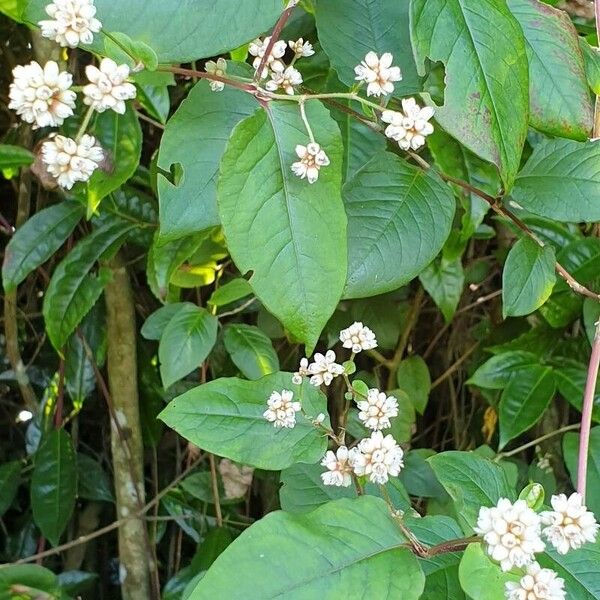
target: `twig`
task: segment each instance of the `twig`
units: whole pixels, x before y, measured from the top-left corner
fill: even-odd
[[[172,66],[164,66],[157,69],[159,71],[169,72],[190,77],[196,77],[202,79],[206,79],[221,82],[231,86],[245,91],[254,93],[256,90],[255,85],[246,83],[233,79],[201,71]]]
[[[502,459],[515,455],[531,447],[535,446],[541,442],[566,432],[576,430],[580,428],[580,424],[573,424],[571,425],[565,426],[556,430],[543,435],[510,451],[498,453],[494,459],[497,462]]]
[[[211,476],[211,482],[213,498],[214,502],[217,525],[219,528],[223,526],[223,520],[220,502],[220,496],[218,487],[218,483],[217,474],[214,455],[211,453],[209,453],[209,460]]]
[[[216,315],[219,319],[227,316],[231,316],[237,314],[241,312],[247,308],[257,300],[257,298],[253,297],[235,309]]]
[[[431,387],[431,391],[438,386],[457,370],[468,357],[476,350],[479,345],[479,342],[476,342],[458,359],[441,375],[437,379],[432,382]]]

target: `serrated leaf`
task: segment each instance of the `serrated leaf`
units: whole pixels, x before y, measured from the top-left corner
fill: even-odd
[[[32,164],[35,158],[31,152],[25,148],[18,146],[6,144],[0,144],[0,170],[16,168]]]
[[[431,386],[431,380],[428,367],[424,360],[419,355],[415,355],[402,360],[398,366],[397,375],[397,383],[399,388],[406,393],[415,409],[422,415],[426,407]]]
[[[348,272],[344,296],[348,298],[371,296],[396,289],[418,275],[440,251],[449,234],[455,208],[455,202],[451,189],[436,175],[413,166],[395,155],[385,152],[376,156],[359,171],[354,178],[345,184],[343,192],[348,220]]]
[[[264,469],[279,470],[287,467],[296,462],[315,462],[321,459],[326,449],[326,440],[307,418],[298,413],[295,428],[276,428],[263,417],[268,398],[274,390],[278,391],[291,388],[291,373],[276,373],[252,382],[236,378],[221,378],[195,388],[172,400],[158,417],[185,438],[201,448],[240,463]],[[326,412],[325,396],[306,381],[294,393],[294,399],[301,402],[306,413],[312,416]]]
[[[259,379],[264,376],[279,371],[279,361],[270,339],[257,327],[249,325],[233,323],[224,327],[223,339],[225,347],[233,362],[247,379]]]
[[[508,384],[511,377],[521,369],[539,365],[540,361],[539,357],[530,352],[520,351],[508,351],[496,355],[490,358],[476,370],[476,371],[466,383],[487,389],[504,389]]]
[[[317,135],[317,141],[325,149],[331,165],[321,168],[318,181],[311,185],[293,174],[290,166],[298,159],[294,150],[297,144],[306,145],[309,141],[297,106],[284,103],[272,104],[240,123],[234,130],[222,159],[218,189],[219,211],[231,255],[242,274],[252,270],[250,282],[257,296],[269,311],[279,319],[286,328],[312,351],[322,330],[339,301],[346,275],[346,220],[341,197],[342,145],[338,126],[319,102],[312,101],[306,104],[307,118]]]
[[[36,453],[31,481],[31,504],[34,520],[43,535],[50,541],[53,546],[57,545],[74,509],[77,491],[77,461],[71,438],[63,429],[49,432]]]
[[[506,190],[510,189],[518,170],[523,146],[526,137],[529,102],[527,57],[522,30],[503,0],[414,0],[411,4],[411,27],[413,47],[417,58],[417,68],[422,72],[426,58],[445,63],[445,78],[444,105],[436,109],[436,119],[445,130],[477,155],[497,166]]]
[[[172,316],[165,328],[160,339],[158,354],[159,358],[161,376],[165,389],[195,369],[200,367],[212,349],[216,341],[218,320],[203,308],[187,303]]]

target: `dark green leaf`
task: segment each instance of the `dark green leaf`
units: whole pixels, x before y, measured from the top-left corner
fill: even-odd
[[[596,48],[590,45],[583,37],[579,37],[580,48],[582,51],[588,85],[595,94],[600,94],[600,51]]]
[[[588,469],[586,485],[586,503],[589,509],[595,513],[597,519],[600,519],[600,497],[597,492],[600,488],[600,425],[591,429],[589,444],[588,463]],[[577,472],[580,438],[579,433],[569,432],[563,436],[563,449],[565,462],[569,471],[573,485],[576,489],[577,485]]]
[[[152,340],[160,340],[165,328],[175,314],[176,314],[185,306],[196,306],[190,303],[179,302],[177,303],[168,304],[159,308],[148,317],[141,328],[141,334],[145,339]]]
[[[243,375],[249,379],[259,379],[264,376],[279,371],[279,361],[270,339],[257,327],[251,325],[232,323],[225,327],[223,337],[225,347],[235,365],[239,368]]]
[[[252,288],[248,281],[242,278],[236,278],[222,285],[214,291],[208,301],[209,304],[219,307],[235,302],[252,294]]]
[[[33,163],[35,157],[31,152],[23,147],[5,144],[0,144],[0,169],[15,168],[23,166],[27,166]]]
[[[97,461],[86,454],[78,453],[77,458],[78,486],[78,496],[90,500],[110,502],[114,501],[109,478]]]
[[[21,594],[15,595],[13,586],[19,585],[27,588],[31,588],[35,594],[34,598],[49,598],[53,599],[62,597],[56,576],[53,572],[43,567],[36,565],[4,565],[0,572],[0,600],[20,600],[24,598],[28,600],[33,597],[30,595],[24,596]]]
[[[526,367],[539,365],[540,361],[539,357],[532,353],[523,351],[508,351],[494,356],[487,360],[484,364],[479,367],[467,383],[487,389],[503,389],[507,386],[511,376]]]
[[[411,496],[431,498],[445,496],[445,491],[438,481],[427,459],[435,454],[434,450],[422,449],[415,449],[406,453],[404,457],[404,467],[401,472],[399,477],[408,492]]]
[[[11,505],[15,497],[20,482],[21,472],[21,465],[19,461],[6,462],[0,466],[0,518],[6,512]]]
[[[583,399],[587,376],[587,365],[574,363],[572,364],[561,364],[554,367],[553,371],[559,393],[573,406],[581,412],[582,410]],[[600,422],[600,387],[597,385],[594,398],[593,411],[592,417],[596,422]]]
[[[450,261],[446,260],[442,255],[442,258],[433,262],[425,269],[421,273],[419,278],[423,286],[435,302],[441,311],[444,317],[446,322],[450,322],[457,308],[463,291],[464,281],[464,272],[460,258]]]

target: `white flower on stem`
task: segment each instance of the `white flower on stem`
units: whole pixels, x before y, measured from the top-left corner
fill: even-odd
[[[281,392],[273,391],[267,402],[268,408],[263,414],[263,417],[273,424],[277,428],[293,428],[296,423],[296,412],[301,411],[301,403],[293,401],[293,392],[288,390],[282,390]]]
[[[349,449],[345,446],[340,446],[337,452],[327,451],[320,464],[328,469],[320,475],[325,486],[347,487],[351,485],[352,479],[351,475],[352,471],[352,461],[357,452],[356,448]]]
[[[225,458],[219,462],[218,468],[222,479],[225,493],[225,498],[230,499],[240,498],[244,496],[252,482],[254,468],[247,466],[237,464]]]
[[[341,365],[336,363],[336,356],[333,350],[328,350],[325,355],[317,352],[314,356],[314,362],[308,366],[309,373],[312,375],[310,381],[311,384],[317,387],[324,383],[324,384],[328,386],[336,376],[342,375],[344,372],[344,367]]]
[[[505,585],[505,596],[507,600],[564,600],[566,597],[566,592],[564,588],[564,580],[558,576],[556,572],[546,568],[542,568],[537,562],[533,562],[526,567],[526,572],[519,582],[507,582]]]
[[[495,507],[481,507],[479,514],[475,532],[483,537],[488,553],[492,559],[499,562],[503,571],[509,571],[513,566],[522,567],[532,562],[534,554],[543,551],[545,546],[540,537],[540,517],[530,508],[524,500],[517,500],[514,504],[505,498],[501,498]]]
[[[97,143],[93,136],[84,134],[79,142],[71,138],[60,135],[56,135],[43,143],[41,148],[42,160],[47,166],[47,170],[57,181],[62,188],[69,189],[78,181],[85,182],[89,179],[104,157],[102,148]]]
[[[417,150],[425,144],[425,138],[434,131],[433,125],[429,121],[434,114],[434,108],[427,106],[422,108],[418,106],[414,98],[402,99],[404,113],[395,111],[384,111],[382,115],[382,120],[389,124],[385,130],[385,135],[397,142],[401,149],[406,150]]]
[[[216,62],[214,61],[207,61],[205,65],[205,71],[210,74],[215,75],[222,77],[226,76],[227,64],[226,60],[221,57],[219,57]],[[215,80],[210,80],[209,84],[212,91],[218,92],[223,90],[225,86],[224,82]]]
[[[52,19],[38,22],[43,36],[55,40],[60,46],[75,48],[79,43],[91,44],[93,40],[93,34],[99,32],[102,26],[100,21],[95,17],[96,11],[93,0],[55,0],[46,6],[45,11]]]
[[[312,142],[306,146],[297,145],[295,149],[296,153],[300,160],[292,164],[291,168],[295,175],[303,179],[306,178],[310,184],[316,182],[319,176],[320,167],[330,165],[329,159],[318,143]]]
[[[14,110],[24,121],[33,125],[33,129],[41,127],[61,125],[66,118],[72,116],[75,105],[76,93],[70,90],[72,83],[72,75],[65,71],[61,72],[57,63],[49,60],[43,67],[38,63],[33,61],[28,64],[15,67],[12,72],[14,78],[9,87],[9,108]]]
[[[297,385],[301,385],[302,383],[303,377],[310,375],[308,359],[306,358],[301,358],[300,365],[298,371],[294,373],[292,378],[292,382]]]
[[[315,54],[313,47],[311,43],[307,41],[306,42],[300,37],[297,41],[289,41],[288,44],[291,50],[293,51],[297,58],[304,57],[309,57]]]
[[[287,48],[286,42],[282,40],[278,40],[273,46],[265,64],[261,78],[265,78],[268,74],[268,68],[275,72],[282,72],[285,68],[284,63],[279,59],[283,57]],[[258,70],[266,51],[271,38],[270,36],[264,38],[264,40],[256,39],[249,44],[248,53],[255,57],[253,64],[254,69]]]
[[[274,92],[280,88],[284,90],[289,95],[294,95],[294,87],[303,83],[303,79],[299,71],[292,66],[288,66],[283,72],[273,71],[271,74],[271,79],[265,84],[265,88],[269,91]]]
[[[599,526],[592,512],[588,511],[580,494],[576,492],[567,497],[565,494],[553,495],[551,499],[552,510],[541,512],[540,517],[543,525],[542,534],[560,554],[565,554],[571,549],[577,549],[587,542],[594,543],[598,532]]]
[[[387,95],[393,92],[394,88],[393,82],[401,81],[402,77],[400,68],[396,66],[392,66],[393,56],[391,53],[385,53],[379,58],[377,54],[371,51],[366,55],[364,60],[360,64],[355,67],[356,80],[367,82],[367,96],[376,96]]]
[[[374,431],[369,438],[362,439],[356,448],[357,452],[351,455],[350,460],[355,474],[359,476],[367,475],[372,483],[385,484],[391,476],[397,476],[404,465],[403,460],[403,451],[391,435],[384,436],[381,431]]]
[[[92,65],[86,66],[86,75],[91,83],[83,87],[84,103],[99,112],[111,109],[120,114],[126,111],[125,101],[136,97],[136,89],[134,85],[126,81],[130,73],[129,67],[125,64],[117,65],[111,58],[102,58],[99,68]]]
[[[390,418],[398,416],[398,402],[396,398],[392,396],[387,397],[385,393],[374,388],[368,390],[367,398],[357,401],[357,406],[359,410],[359,418],[367,429],[379,430],[391,427]]]
[[[368,327],[364,326],[362,322],[354,322],[351,326],[345,329],[341,330],[339,338],[345,348],[351,349],[353,353],[357,354],[363,350],[373,349],[377,347],[377,341],[374,333]]]

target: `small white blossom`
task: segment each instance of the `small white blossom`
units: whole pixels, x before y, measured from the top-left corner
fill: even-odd
[[[83,182],[87,181],[103,159],[103,152],[101,147],[96,144],[95,137],[85,134],[78,143],[75,139],[59,135],[54,136],[42,144],[41,152],[43,161],[47,166],[48,172],[55,178],[60,186],[66,189],[71,189],[75,182]]]
[[[326,415],[323,413],[319,413],[312,421],[313,425],[318,426],[322,424],[325,420],[326,419]]]
[[[384,111],[382,115],[382,120],[389,124],[385,130],[385,135],[397,142],[401,149],[406,150],[417,150],[425,144],[425,138],[434,131],[433,125],[428,121],[434,116],[434,108],[427,106],[422,108],[418,106],[414,98],[402,99],[402,104],[404,112],[388,111]]]
[[[393,82],[396,82],[402,79],[400,68],[396,66],[392,66],[393,56],[391,53],[385,53],[379,58],[377,54],[371,51],[366,55],[364,60],[359,65],[355,67],[356,80],[367,82],[367,96],[374,96],[387,95],[393,92],[394,88]]]
[[[377,389],[369,389],[367,395],[367,399],[359,400],[357,404],[359,411],[359,418],[363,423],[366,428],[374,430],[385,429],[391,427],[390,418],[398,416],[398,402],[396,398],[392,396],[388,396],[383,392],[381,392]]]
[[[339,338],[345,348],[352,349],[352,352],[356,354],[363,350],[369,350],[377,347],[377,341],[373,332],[361,322],[354,322],[351,326],[345,329],[341,330]]]
[[[226,76],[227,64],[226,60],[221,57],[219,57],[216,62],[214,61],[207,61],[205,65],[205,69],[207,73],[222,77]],[[218,92],[223,90],[225,86],[224,82],[215,80],[211,80],[209,84],[212,91]]]
[[[80,43],[91,44],[93,40],[93,34],[99,32],[102,26],[100,21],[95,17],[96,11],[93,0],[55,0],[46,6],[45,10],[51,20],[43,20],[38,23],[41,29],[42,35],[55,41],[62,46],[74,48]]]
[[[294,373],[292,378],[292,382],[297,385],[301,385],[302,383],[303,377],[310,375],[308,359],[306,358],[301,358],[300,365],[298,371]]]
[[[299,71],[292,66],[288,66],[284,71],[273,71],[271,74],[271,79],[265,84],[265,88],[269,91],[274,92],[280,88],[284,90],[289,95],[294,95],[294,87],[303,83],[303,79]]]
[[[75,105],[76,93],[70,90],[72,83],[72,75],[66,71],[61,72],[57,63],[49,60],[43,67],[38,63],[33,61],[26,65],[20,65],[14,68],[12,72],[14,79],[9,88],[9,108],[14,110],[25,122],[33,124],[33,129],[49,126],[60,126],[66,117],[72,116]]]
[[[265,64],[261,77],[264,78],[268,75],[268,68],[275,72],[282,72],[285,68],[284,63],[279,59],[283,57],[287,48],[286,42],[282,40],[278,40],[273,46]],[[248,53],[255,57],[253,64],[254,69],[258,70],[261,62],[271,38],[268,35],[264,40],[256,39],[249,44]]]
[[[356,475],[360,476],[367,475],[372,483],[385,484],[388,480],[390,476],[397,476],[404,465],[403,460],[403,451],[390,434],[384,437],[381,431],[374,431],[369,438],[365,438],[361,440],[356,448],[357,452],[352,455],[350,459],[353,468]]]
[[[254,468],[247,466],[237,464],[225,458],[219,462],[218,468],[222,479],[226,499],[232,499],[244,497],[252,481]]]
[[[542,568],[537,562],[533,562],[526,567],[526,574],[521,578],[519,582],[507,582],[505,585],[505,596],[507,600],[566,600],[566,592],[564,588],[564,580],[558,576],[556,572],[546,568]]]
[[[288,44],[291,50],[295,53],[296,57],[309,57],[315,54],[313,47],[311,43],[307,41],[305,42],[302,37],[295,41],[289,41]]]
[[[333,378],[344,373],[344,369],[342,365],[336,363],[336,358],[335,354],[331,349],[324,355],[317,352],[314,356],[314,362],[308,366],[309,373],[312,375],[310,381],[311,384],[317,387],[324,383],[327,387],[332,382]]]
[[[291,168],[295,175],[303,179],[306,178],[310,184],[316,182],[319,176],[319,171],[322,166],[326,166],[330,164],[329,158],[317,143],[311,142],[307,146],[297,145],[295,149],[296,153],[300,160],[292,164]]]
[[[545,546],[540,537],[540,518],[527,504],[524,500],[517,500],[514,504],[505,498],[501,498],[495,507],[481,507],[479,514],[475,532],[483,537],[488,553],[492,559],[499,562],[503,571],[508,571],[514,566],[522,567],[532,562],[534,554],[543,551]]]
[[[333,451],[327,451],[320,464],[329,470],[321,474],[324,485],[340,487],[347,487],[351,485],[352,480],[351,476],[352,470],[351,462],[353,457],[357,452],[356,448],[348,450],[347,446],[340,446],[335,454]]]
[[[587,542],[594,543],[599,527],[593,513],[587,510],[581,495],[576,492],[567,497],[565,494],[553,495],[551,499],[552,510],[541,512],[540,517],[543,525],[542,534],[554,547],[561,554],[565,554],[571,549],[577,549]]]
[[[301,411],[301,403],[293,401],[293,392],[288,390],[282,390],[281,392],[273,391],[267,402],[268,408],[262,415],[277,428],[283,427],[288,428],[293,428],[296,423],[296,412]]]
[[[126,111],[125,100],[132,99],[136,97],[136,89],[134,85],[126,81],[129,76],[130,70],[126,64],[118,65],[111,58],[103,58],[98,68],[92,65],[86,66],[86,75],[91,83],[83,87],[84,103],[99,112],[111,109],[120,114]]]

